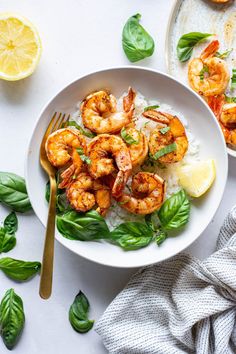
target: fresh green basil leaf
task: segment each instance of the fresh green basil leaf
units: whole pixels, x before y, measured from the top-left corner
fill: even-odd
[[[222,53],[218,52],[215,53],[215,57],[217,57],[221,59],[225,59],[229,57],[229,56],[233,50],[233,48],[232,48],[228,50],[226,50],[226,51]]]
[[[8,252],[14,248],[16,244],[16,239],[14,234],[9,234],[5,228],[0,228],[0,253],[4,252],[4,253]]]
[[[76,331],[80,333],[85,333],[87,332],[93,327],[94,321],[88,319],[89,303],[88,299],[87,298],[83,293],[81,290],[75,298],[73,303],[70,308],[69,313],[69,320],[72,326],[75,330]]]
[[[56,204],[57,208],[60,213],[67,211],[72,210],[72,209],[67,198],[66,193],[60,193],[62,194],[58,194],[56,200]]]
[[[121,224],[111,231],[110,236],[111,241],[123,248],[125,250],[136,250],[147,246],[152,241],[153,237],[153,232],[151,228],[147,225],[145,223],[143,224],[139,222],[127,222]]]
[[[232,97],[228,96],[225,95],[225,99],[227,103],[236,103],[236,97]]]
[[[231,89],[236,89],[236,69],[232,69],[231,85]]]
[[[50,197],[50,182],[49,180],[46,184],[45,191],[45,198],[48,203],[49,203]]]
[[[164,202],[159,211],[158,214],[161,225],[165,230],[170,230],[177,229],[183,226],[188,222],[190,213],[190,203],[184,190],[183,189],[178,192],[174,194]]]
[[[203,81],[205,76],[205,73],[209,73],[209,69],[207,65],[204,64],[202,69],[201,70],[199,74],[200,78],[200,81]]]
[[[6,172],[0,172],[0,202],[1,202],[12,208],[12,210],[19,212],[25,212],[31,209],[32,208],[29,199],[26,188],[25,181],[23,178],[15,174]]]
[[[135,62],[143,59],[152,55],[154,51],[155,46],[154,42],[152,38],[148,33],[139,23],[141,16],[140,14],[136,14],[128,19],[123,29],[122,36],[122,41],[123,49],[127,57],[131,62]]]
[[[191,32],[181,36],[178,42],[177,47],[177,53],[178,59],[182,62],[189,60],[192,54],[194,46],[209,37],[213,35],[212,34],[206,33],[195,32]]]
[[[155,237],[155,240],[158,246],[159,246],[166,240],[168,236],[166,232],[164,230],[160,229],[157,233]]]
[[[164,127],[159,130],[161,134],[165,135],[170,129],[170,127],[166,126],[168,127]]]
[[[170,144],[159,150],[151,157],[155,160],[156,160],[163,156],[176,150],[177,148],[177,146],[175,142],[171,144]]]
[[[82,161],[88,164],[92,163],[91,162],[90,158],[84,154],[84,152],[83,148],[80,147],[76,149],[78,153],[79,154]]]
[[[136,146],[139,142],[139,140],[135,140],[132,136],[128,134],[125,128],[123,127],[121,131],[121,136],[124,141],[128,144],[131,145],[135,144]]]
[[[8,234],[13,234],[17,231],[18,227],[18,220],[16,215],[15,212],[12,212],[5,218],[4,223],[4,228],[7,230]]]
[[[147,106],[144,108],[144,112],[151,110],[154,110],[160,107],[159,105],[150,105],[152,106]]]
[[[0,270],[1,270],[9,277],[14,280],[19,281],[25,281],[29,279],[38,273],[41,267],[41,263],[39,262],[24,261],[22,260],[13,259],[9,257],[5,257],[0,259]]]
[[[101,215],[94,210],[92,210],[86,213],[79,213],[75,211],[70,211],[63,214],[57,216],[56,221],[58,231],[65,237],[69,239],[75,240],[88,241],[96,239],[101,239],[109,237],[109,230],[105,220]]]
[[[74,121],[70,121],[66,122],[66,123],[64,127],[72,126],[76,128],[78,130],[85,136],[89,138],[92,138],[96,136],[97,135],[92,132],[86,129],[86,130],[84,129]]]
[[[15,293],[14,289],[9,289],[5,294],[1,302],[0,307],[0,330],[1,336],[7,348],[11,350],[17,343],[24,327],[25,319],[23,304],[22,299]]]

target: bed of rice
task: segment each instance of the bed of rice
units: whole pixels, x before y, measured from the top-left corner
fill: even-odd
[[[142,171],[154,172],[161,176],[166,182],[167,186],[165,198],[169,197],[180,189],[176,172],[177,167],[187,163],[192,163],[199,160],[199,143],[190,131],[188,126],[188,122],[182,114],[173,110],[172,107],[165,103],[152,99],[148,100],[139,92],[137,92],[135,100],[135,112],[134,117],[136,120],[136,125],[137,129],[141,129],[148,137],[151,131],[156,127],[156,123],[147,119],[142,116],[145,107],[153,105],[159,105],[158,110],[169,113],[173,115],[177,115],[185,127],[189,143],[189,148],[184,158],[181,162],[164,166],[159,166],[156,164],[152,166],[146,162],[142,167]],[[143,216],[134,215],[121,208],[114,200],[113,204],[106,217],[107,224],[112,228],[125,221],[139,221],[143,220]],[[83,126],[79,107],[81,103],[80,101],[77,106],[77,110],[71,115],[71,120],[76,121],[79,125]],[[126,92],[117,100],[117,106],[118,110],[122,110],[122,97],[127,94]],[[135,170],[134,173],[140,170],[140,168]],[[144,124],[148,122],[148,124]]]

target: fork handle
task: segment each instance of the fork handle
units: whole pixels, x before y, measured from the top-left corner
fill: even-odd
[[[54,249],[55,227],[56,205],[56,189],[57,189],[55,177],[50,176],[50,195],[48,215],[46,231],[43,256],[41,272],[40,285],[39,293],[42,299],[47,299],[51,296],[52,288],[53,269]]]

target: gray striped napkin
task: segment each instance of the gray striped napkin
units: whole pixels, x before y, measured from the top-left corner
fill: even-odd
[[[236,353],[236,244],[236,205],[227,217],[221,229],[217,244],[217,251],[205,260],[201,261],[186,254],[181,254],[163,263],[141,269],[133,276],[128,284],[109,306],[97,324],[95,329],[102,339],[110,354],[174,354],[178,353],[217,354],[230,354]]]

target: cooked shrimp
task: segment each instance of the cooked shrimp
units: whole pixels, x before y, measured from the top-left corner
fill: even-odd
[[[217,3],[226,3],[230,1],[231,0],[211,0],[212,2]]]
[[[116,177],[114,185],[112,189],[112,195],[119,196],[123,189],[132,170],[132,165],[130,156],[129,151],[126,145],[120,137],[113,135],[106,134],[102,134],[92,139],[88,146],[88,152],[91,162],[88,168],[90,173],[92,177],[96,179],[110,174],[116,170],[116,165],[119,171]],[[115,167],[114,160],[116,164]]]
[[[195,58],[190,61],[188,68],[188,77],[190,85],[193,89],[201,95],[206,96],[212,96],[222,94],[226,90],[230,77],[226,62],[225,61],[214,56],[219,48],[219,40],[214,40],[207,46],[200,56],[200,58]]]
[[[142,164],[147,156],[148,152],[148,141],[146,137],[143,133],[132,127],[128,127],[127,129],[126,127],[126,134],[130,136],[133,139],[134,143],[130,144],[126,144],[129,149],[132,165],[134,167]]]
[[[66,190],[67,197],[72,207],[76,210],[80,212],[85,212],[93,208],[97,202],[98,206],[96,210],[102,215],[105,215],[110,206],[110,192],[108,187],[100,181],[95,181],[87,172],[83,172],[78,175],[76,180],[72,182]]]
[[[129,87],[128,94],[123,99],[123,107],[124,111],[120,112],[117,111],[116,103],[116,99],[113,95],[109,94],[105,91],[99,91],[89,95],[85,99],[82,103],[81,108],[83,123],[85,127],[98,134],[109,133],[115,133],[119,132],[122,128],[131,122],[133,117],[135,92]]]
[[[225,98],[224,94],[219,96],[213,96],[208,98],[208,103],[213,112],[216,116],[218,120],[225,138],[226,143],[231,145],[236,146],[236,104],[234,103],[227,103],[225,102]]]
[[[140,214],[144,215],[149,214],[160,208],[164,200],[165,190],[165,181],[160,177],[156,174],[147,172],[140,172],[133,176],[131,187],[132,189],[132,195],[127,194],[123,193],[117,200],[121,207],[127,210],[132,213],[136,214]]]
[[[61,168],[66,166],[69,164],[71,165],[63,172],[62,176],[63,182],[58,187],[63,188],[68,182],[70,178],[75,172],[78,173],[82,170],[83,163],[76,149],[81,148],[86,154],[86,141],[84,137],[78,130],[70,128],[64,128],[58,130],[48,136],[45,146],[46,153],[49,161],[53,166],[57,168]]]
[[[153,110],[148,110],[150,111],[143,112],[143,116],[157,122],[162,123],[162,127],[158,126],[151,132],[149,140],[149,148],[151,155],[155,156],[156,152],[163,151],[164,155],[161,155],[157,160],[162,163],[172,163],[177,162],[182,160],[184,156],[188,149],[188,140],[186,134],[185,129],[183,125],[177,116],[173,116],[170,114],[157,111]],[[164,153],[163,149],[173,144],[174,150],[168,153]],[[163,132],[163,127],[169,128],[169,130]]]

